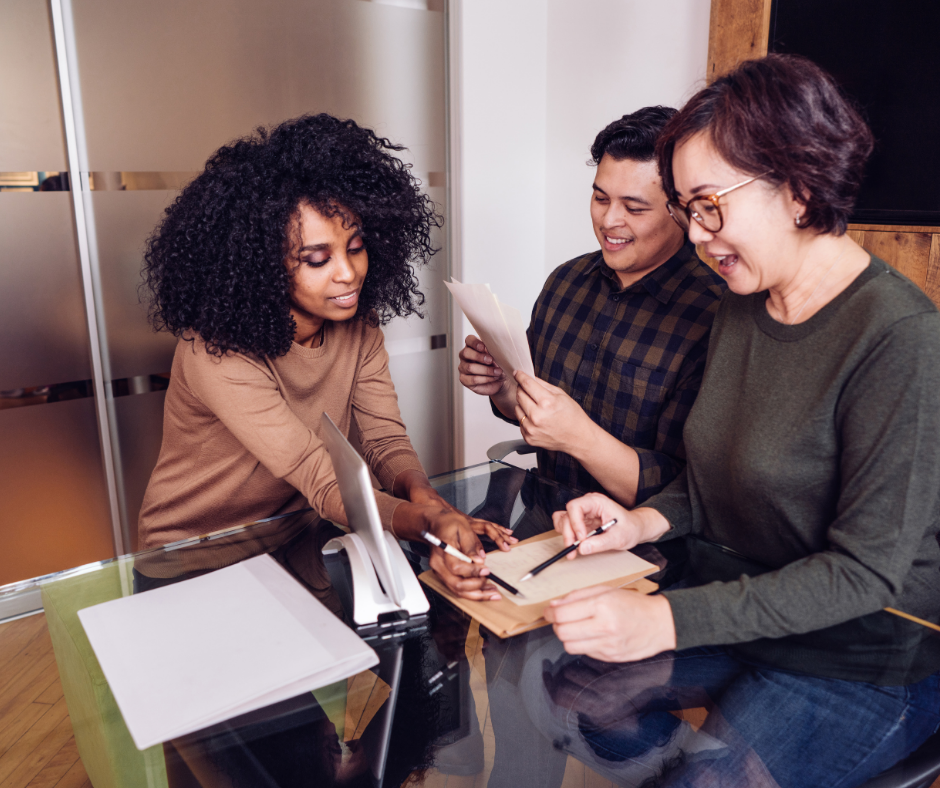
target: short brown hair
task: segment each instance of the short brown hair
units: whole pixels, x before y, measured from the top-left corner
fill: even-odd
[[[778,186],[784,184],[807,206],[799,227],[840,235],[845,232],[862,181],[864,166],[873,148],[873,137],[868,126],[828,73],[806,58],[794,55],[772,54],[760,59],[747,61],[693,96],[665,127],[656,147],[664,191],[673,200],[676,196],[671,164],[675,148],[697,133],[705,130],[718,153],[733,167],[747,174],[759,176]]]

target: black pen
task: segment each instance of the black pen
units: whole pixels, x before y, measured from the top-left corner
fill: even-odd
[[[583,539],[576,541],[571,545],[565,548],[554,556],[536,567],[519,580],[524,582],[530,579],[565,556],[576,550],[581,543],[586,539],[604,532],[617,523],[617,519],[613,519],[605,523],[586,535]]]
[[[439,539],[435,536],[427,531],[422,531],[421,536],[429,543],[442,549],[447,553],[467,563],[473,563],[471,558],[455,548]],[[522,594],[515,588],[492,573],[484,577],[486,577],[498,585],[501,586],[514,595],[522,596]]]

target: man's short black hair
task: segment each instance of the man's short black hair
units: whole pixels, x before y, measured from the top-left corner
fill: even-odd
[[[656,143],[668,120],[678,113],[676,109],[658,105],[640,109],[611,123],[597,135],[591,149],[591,156],[596,166],[606,153],[619,162],[626,159],[643,162],[652,160],[655,156]]]

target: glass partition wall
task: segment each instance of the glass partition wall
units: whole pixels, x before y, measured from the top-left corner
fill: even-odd
[[[0,335],[6,347],[0,359],[0,585],[135,549],[139,506],[161,442],[163,404],[175,339],[151,331],[138,293],[143,244],[167,205],[217,147],[252,130],[312,111],[354,119],[409,149],[402,153],[446,217],[445,44],[444,0],[221,0],[9,0],[0,6],[0,126]],[[384,329],[392,373],[409,433],[429,473],[449,470],[453,461],[449,306],[442,283],[450,268],[443,229],[433,267],[418,273],[427,298],[425,319],[397,320]]]

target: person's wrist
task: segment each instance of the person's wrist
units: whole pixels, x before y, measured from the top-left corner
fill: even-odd
[[[409,492],[409,501],[415,504],[426,505],[432,505],[436,504],[443,505],[447,504],[434,489],[428,485],[415,485]]]
[[[677,637],[674,618],[668,598],[662,595],[649,596],[649,599],[655,601],[659,608],[658,613],[659,625],[657,628],[659,639],[657,653],[675,650],[677,645]]]
[[[428,496],[428,492],[435,494],[425,473],[414,469],[409,469],[401,472],[397,475],[393,484],[392,492],[395,497],[406,501],[419,502]]]
[[[608,434],[589,417],[583,409],[575,402],[575,417],[566,420],[566,447],[564,451],[583,464],[589,461],[591,455],[601,443],[599,441]]]
[[[510,386],[505,386],[490,397],[496,407],[506,418],[515,419],[515,403],[516,399],[514,390]]]
[[[397,538],[408,541],[422,541],[421,530],[430,530],[428,522],[426,505],[413,502],[404,499],[395,509],[392,517],[391,528],[392,532]]]
[[[669,531],[671,527],[668,521],[658,510],[648,507],[642,507],[633,510],[632,515],[638,522],[638,529],[640,537],[638,543],[654,542]]]

